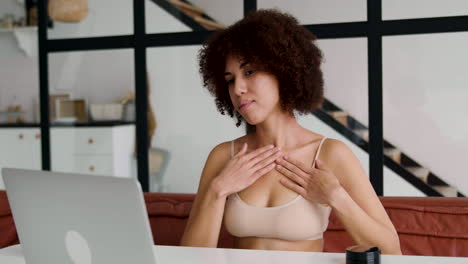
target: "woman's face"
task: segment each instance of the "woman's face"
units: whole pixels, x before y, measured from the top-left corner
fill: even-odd
[[[234,57],[229,56],[226,61],[225,78],[229,91],[231,101],[234,107],[250,125],[255,125],[261,123],[271,114],[275,112],[281,112],[279,101],[279,87],[277,79],[272,74],[262,71],[256,70],[254,65],[249,64],[249,62],[240,60]]]

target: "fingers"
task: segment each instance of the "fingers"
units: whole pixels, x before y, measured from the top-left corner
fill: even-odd
[[[253,158],[248,162],[247,166],[252,167],[257,167],[256,169],[259,169],[258,166],[263,167],[270,163],[275,161],[275,160],[281,156],[281,153],[279,148],[275,148],[268,150],[258,155]]]
[[[293,161],[292,160],[288,158],[287,160],[285,159],[281,159],[277,160],[277,163],[288,170],[301,177],[303,177],[308,173],[293,163],[292,163]],[[297,161],[295,161],[295,163],[300,163]]]
[[[252,168],[253,171],[256,171],[265,167],[271,164],[275,165],[277,165],[273,162],[277,159],[281,157],[282,153],[279,151],[275,152],[277,153],[273,153],[268,156],[264,159],[259,162],[256,163]]]
[[[325,171],[329,171],[328,167],[322,160],[318,160],[318,158],[315,163],[315,165],[316,169],[325,170]]]
[[[262,176],[266,174],[275,168],[275,164],[273,163],[270,164],[258,170],[251,176],[250,175],[249,181],[249,185],[251,185],[252,184]]]
[[[303,187],[307,186],[306,185],[306,181],[301,177],[289,170],[278,164],[277,166],[276,164],[276,169],[282,174],[297,184]]]
[[[244,143],[242,146],[241,150],[234,156],[239,156],[244,154],[246,152],[248,147],[247,143]]]
[[[311,167],[312,166],[307,165],[300,161],[296,159],[291,159],[290,157],[286,156],[285,155],[284,160],[287,162],[291,164],[299,169],[305,173],[308,173],[310,171]]]
[[[249,153],[245,155],[244,156],[246,160],[250,160],[258,155],[259,155],[265,152],[273,149],[275,147],[272,145],[268,145],[261,148],[256,149],[256,150]]]
[[[284,178],[280,180],[280,183],[284,185],[287,188],[305,197],[306,195],[305,189],[298,185],[292,181],[286,178]]]

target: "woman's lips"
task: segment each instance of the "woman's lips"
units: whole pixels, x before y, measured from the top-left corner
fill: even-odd
[[[239,109],[240,111],[245,110],[249,107],[250,107],[250,105],[255,101],[252,101],[246,104],[243,104],[242,107],[241,105]]]

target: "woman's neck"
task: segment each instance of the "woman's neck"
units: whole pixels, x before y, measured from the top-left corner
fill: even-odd
[[[303,144],[303,139],[304,140],[302,136],[306,133],[306,129],[305,129],[299,125],[294,115],[278,114],[270,117],[262,123],[256,125],[256,132],[251,136],[256,144],[256,146],[251,147],[257,148],[265,146],[271,144],[284,150],[293,149]]]

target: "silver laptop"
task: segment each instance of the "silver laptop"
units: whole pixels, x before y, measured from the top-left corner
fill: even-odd
[[[124,263],[155,264],[155,260],[153,248],[153,240],[150,228],[145,204],[139,183],[134,179],[129,179],[31,170],[9,169],[3,169],[2,174],[26,263],[31,264],[65,264],[72,263],[76,264],[107,263],[111,264]]]

